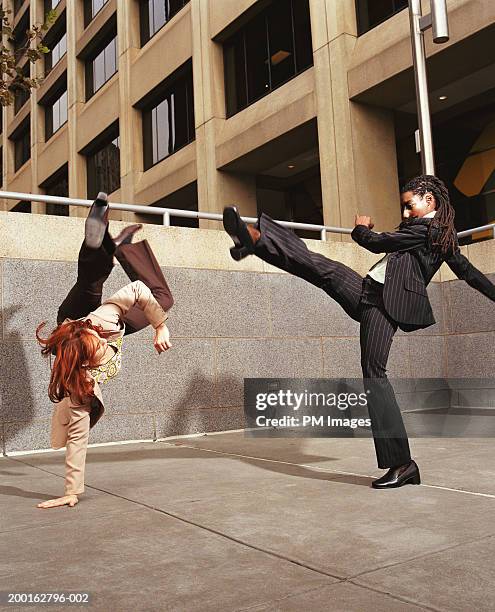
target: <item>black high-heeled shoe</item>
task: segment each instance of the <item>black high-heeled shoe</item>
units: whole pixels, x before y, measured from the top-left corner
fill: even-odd
[[[235,246],[230,249],[231,257],[237,261],[238,261],[250,254],[254,253],[255,245],[249,233],[246,223],[242,220],[236,207],[234,206],[230,206],[223,209],[223,225],[225,230],[230,236],[234,242]]]
[[[109,211],[108,200],[108,195],[104,192],[99,192],[98,195],[90,209],[88,216],[85,223],[85,243],[87,247],[94,249],[98,249],[102,244],[108,223],[108,215]]]

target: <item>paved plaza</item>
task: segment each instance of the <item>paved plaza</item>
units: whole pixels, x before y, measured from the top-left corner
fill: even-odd
[[[63,452],[24,455],[0,459],[0,506],[1,526],[0,591],[35,592],[90,592],[89,610],[253,611],[279,610],[395,612],[425,610],[459,611],[495,609],[495,506],[494,451],[492,439],[412,439],[412,449],[422,471],[423,485],[378,492],[369,487],[372,477],[382,474],[375,466],[371,439],[257,439],[235,432],[165,441],[93,447],[88,450],[87,491],[75,508],[43,510],[34,507],[41,500],[59,496],[63,487]]]

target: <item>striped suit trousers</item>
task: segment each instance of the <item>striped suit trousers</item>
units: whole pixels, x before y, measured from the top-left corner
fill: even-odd
[[[393,389],[386,375],[386,367],[394,335],[399,325],[387,313],[383,304],[383,285],[368,276],[364,278],[346,265],[309,250],[306,244],[290,230],[277,223],[263,212],[256,225],[261,235],[255,247],[255,254],[269,264],[301,278],[323,290],[342,307],[349,316],[360,323],[361,366],[365,385],[371,392],[368,396],[368,407],[379,468],[388,468],[406,464],[411,459],[407,436]]]

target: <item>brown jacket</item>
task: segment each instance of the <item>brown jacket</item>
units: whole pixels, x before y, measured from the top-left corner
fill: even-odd
[[[94,396],[87,404],[77,405],[68,397],[54,405],[54,410],[52,416],[51,439],[51,447],[56,449],[66,446],[65,495],[78,494],[84,492],[84,474],[86,453],[90,427],[94,426],[103,414],[104,406],[100,387],[95,380],[94,391]],[[116,340],[124,335],[125,327],[122,318],[131,307],[136,304],[142,309],[152,327],[156,329],[169,317],[158,303],[147,286],[142,281],[135,281],[125,286],[109,298],[98,308],[84,317],[96,325],[101,325],[108,341]]]

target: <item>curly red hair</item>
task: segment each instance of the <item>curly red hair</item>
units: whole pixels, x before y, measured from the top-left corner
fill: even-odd
[[[101,327],[93,325],[90,320],[67,320],[57,326],[47,338],[43,338],[38,334],[47,322],[43,322],[36,328],[36,338],[42,347],[41,352],[44,356],[54,355],[55,357],[52,367],[48,395],[52,402],[62,401],[64,397],[70,396],[78,404],[84,403],[90,396],[94,395],[94,381],[88,374],[87,370],[99,366],[96,356],[99,348],[91,329],[99,334],[103,331]]]

